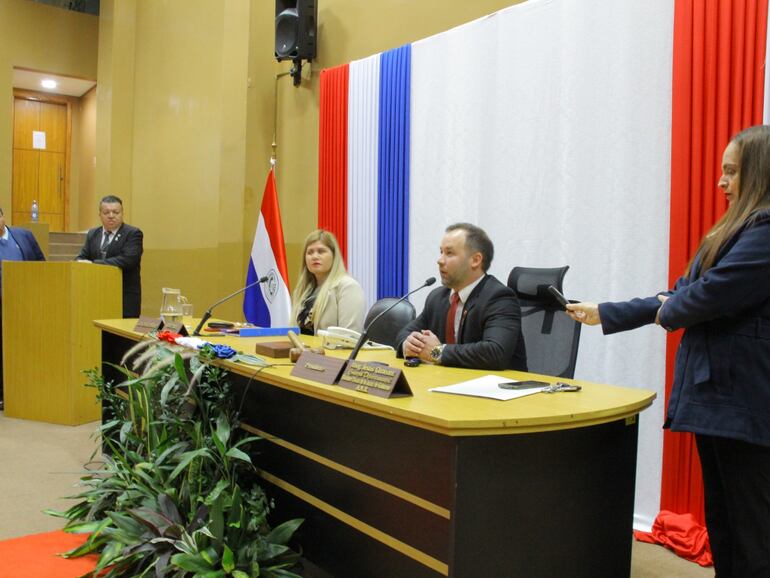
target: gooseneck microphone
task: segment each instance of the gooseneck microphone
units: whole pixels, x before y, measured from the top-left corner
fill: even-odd
[[[364,329],[359,339],[351,353],[348,359],[350,361],[355,360],[360,350],[368,338],[368,334],[372,326],[382,317],[401,302],[405,300],[414,293],[426,287],[433,285],[436,281],[436,277],[430,277],[420,286],[404,295],[376,316]]]
[[[208,320],[211,317],[213,309],[220,304],[245,291],[250,288],[265,282],[269,279],[269,276],[264,276],[251,283],[216,302],[206,310],[200,322],[193,333],[193,336],[199,336],[203,326]]]

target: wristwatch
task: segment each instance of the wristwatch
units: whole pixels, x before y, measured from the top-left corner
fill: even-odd
[[[444,344],[438,344],[431,349],[430,354],[431,361],[440,365],[442,353],[445,346]]]

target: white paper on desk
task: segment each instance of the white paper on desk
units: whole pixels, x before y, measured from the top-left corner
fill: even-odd
[[[522,390],[514,390],[504,389],[497,387],[501,383],[512,382],[517,381],[506,377],[491,374],[479,378],[451,385],[433,388],[430,388],[429,391],[471,396],[482,397],[505,401],[526,396],[543,391],[546,387],[540,387]]]

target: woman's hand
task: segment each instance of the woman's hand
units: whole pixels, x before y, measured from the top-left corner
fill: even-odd
[[[582,302],[580,303],[570,303],[566,305],[567,310],[566,313],[575,321],[589,325],[598,325],[601,321],[597,304],[589,302]]]
[[[660,294],[657,296],[659,301],[661,302],[661,306],[656,313],[655,322],[658,325],[660,325],[660,312],[662,308],[669,296],[668,296]]]

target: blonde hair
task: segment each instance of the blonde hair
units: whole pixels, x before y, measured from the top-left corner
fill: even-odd
[[[311,318],[315,327],[318,317],[316,313],[324,310],[329,297],[330,292],[347,273],[342,257],[340,248],[335,236],[330,232],[322,229],[318,229],[310,233],[305,241],[302,256],[301,268],[298,277],[298,281],[292,294],[292,302],[291,319],[295,322],[300,323],[298,317],[305,301],[317,287],[315,276],[307,269],[306,256],[308,247],[317,242],[321,242],[332,252],[333,258],[330,270],[325,280],[318,289],[318,293],[311,311]]]
[[[699,259],[697,275],[701,276],[714,265],[721,249],[740,228],[751,223],[759,216],[759,212],[770,207],[770,127],[765,125],[756,125],[740,132],[732,138],[731,143],[735,144],[740,155],[738,174],[738,196],[730,205],[726,212],[703,238],[695,254]],[[695,256],[686,268],[685,275],[690,275]]]

